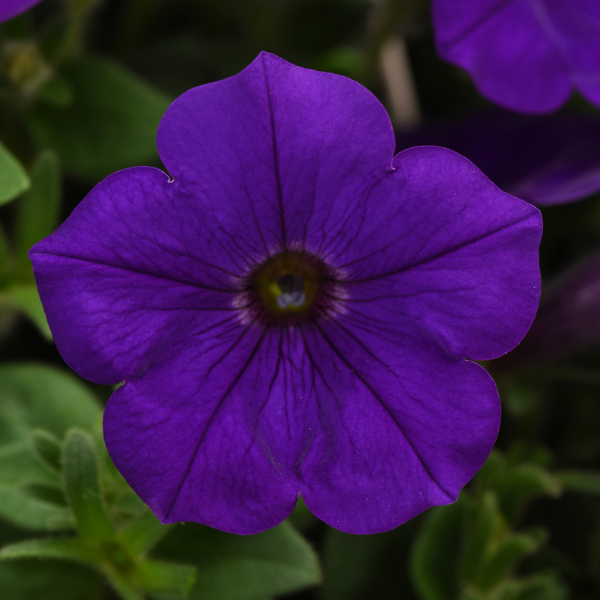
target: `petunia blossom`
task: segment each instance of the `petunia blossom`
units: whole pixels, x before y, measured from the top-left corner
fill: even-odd
[[[7,21],[24,12],[40,2],[42,0],[0,0],[0,22]]]
[[[600,3],[596,0],[433,0],[433,15],[438,53],[445,59],[467,70],[481,93],[488,98],[506,108],[524,113],[540,113],[553,111],[563,104],[575,88],[591,102],[600,107]]]
[[[157,169],[140,167],[117,172],[99,184],[55,233],[35,245],[30,253],[42,301],[58,348],[67,363],[83,377],[104,385],[125,381],[110,398],[104,417],[105,438],[111,457],[128,482],[164,523],[193,520],[233,533],[251,534],[274,526],[290,514],[300,494],[313,514],[340,530],[365,534],[392,529],[430,506],[450,503],[484,462],[497,436],[501,408],[493,380],[475,361],[502,356],[519,342],[532,322],[539,299],[538,249],[542,221],[536,208],[499,190],[469,161],[450,150],[434,147],[411,148],[394,157],[394,133],[384,108],[363,86],[341,76],[299,68],[264,52],[235,77],[189,90],[171,105],[158,128],[158,152],[171,177]]]

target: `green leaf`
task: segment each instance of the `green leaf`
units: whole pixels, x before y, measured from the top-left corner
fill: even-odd
[[[41,539],[29,540],[6,546],[0,550],[0,559],[15,559],[36,558],[57,559],[81,562],[96,566],[102,563],[103,558],[101,553],[79,538],[43,538]]]
[[[144,600],[144,596],[124,577],[119,573],[113,570],[105,571],[104,574],[107,577],[108,581],[118,595],[124,600]]]
[[[109,541],[115,538],[116,532],[106,513],[99,481],[97,454],[92,440],[88,434],[81,430],[71,429],[67,434],[64,444],[63,453],[63,465],[64,487],[67,498],[73,512],[78,530],[84,538],[94,541]]]
[[[55,150],[65,168],[73,175],[96,180],[120,169],[141,164],[157,163],[158,158],[155,141],[158,124],[169,105],[169,99],[132,74],[115,63],[99,58],[84,57],[74,60],[64,67],[61,75],[73,92],[73,102],[65,108],[39,103],[29,116],[29,125],[33,136],[40,148],[49,147]]]
[[[33,451],[32,446],[29,440],[25,439],[0,447],[0,481],[2,485],[9,486],[24,486],[32,484],[38,484],[54,486],[58,489],[62,489],[60,477],[57,472],[48,469],[48,467],[43,465]]]
[[[58,474],[45,466],[35,451],[30,436],[32,431],[40,427],[46,429],[58,439],[62,438],[67,428],[72,424],[93,429],[101,414],[100,408],[88,390],[72,376],[53,368],[34,365],[10,364],[0,366],[0,515],[7,520],[24,528],[34,530],[55,530],[72,528],[74,524],[71,512],[63,505],[50,501],[51,494],[39,494],[45,487],[61,490],[61,482]]]
[[[52,340],[52,336],[36,286],[33,283],[29,285],[21,285],[11,286],[6,292],[8,301],[18,310],[28,317],[38,328],[44,337],[48,340]]]
[[[568,589],[565,586],[554,574],[550,573],[523,579],[506,581],[493,591],[493,598],[500,600],[565,600],[570,597]],[[485,595],[484,600],[488,599],[490,595]]]
[[[509,535],[495,550],[487,559],[477,573],[475,579],[477,586],[483,590],[489,590],[501,583],[504,579],[508,579],[516,567],[518,562],[528,555],[537,551],[547,536],[540,530],[527,534]]]
[[[491,492],[485,492],[481,498],[477,508],[477,513],[472,521],[471,528],[466,539],[464,551],[461,557],[460,575],[464,580],[471,581],[475,579],[491,547],[497,538],[504,533],[503,520],[498,508],[496,495]]]
[[[12,200],[27,190],[30,184],[27,174],[15,157],[10,153],[4,145],[0,142],[0,205],[4,204]]]
[[[152,560],[145,560],[138,566],[137,573],[143,590],[152,595],[160,598],[171,599],[185,599],[194,584],[196,573],[196,569],[193,567]]]
[[[26,560],[28,561],[6,561],[0,562],[0,587],[2,600],[30,600],[34,599],[53,600],[100,600],[105,597],[106,590],[100,577],[88,568],[74,563],[69,564],[55,561]]]
[[[56,473],[60,473],[61,465],[61,455],[62,451],[60,441],[49,432],[40,428],[31,431],[31,442],[36,456],[44,466]]]
[[[321,576],[317,556],[307,542],[287,523],[260,534],[248,536],[239,536],[188,523],[173,530],[156,548],[154,554],[163,558],[197,566],[196,582],[189,596],[190,600],[256,600],[263,597],[292,592],[319,583]]]
[[[24,529],[53,531],[72,528],[74,524],[71,513],[66,507],[32,497],[19,488],[0,484],[0,516]]]
[[[600,496],[600,472],[588,470],[565,470],[554,473],[555,477],[566,490],[580,493],[596,495]]]
[[[31,186],[18,203],[18,208],[16,228],[16,248],[17,268],[22,271],[31,272],[31,264],[28,257],[28,251],[33,245],[54,231],[58,220],[60,205],[60,173],[58,159],[55,153],[48,151],[44,151],[37,157],[30,170]]]
[[[54,76],[45,83],[38,91],[38,96],[51,105],[62,108],[68,107],[73,101],[73,91],[68,83],[60,77]]]
[[[8,242],[3,228],[0,223],[0,272],[8,270],[9,256],[10,254]],[[0,308],[4,302],[0,297]]]
[[[460,547],[462,530],[463,506],[460,501],[454,504],[430,509],[427,520],[421,529],[414,544],[410,562],[410,571],[413,583],[422,600],[454,600],[457,596],[458,591],[457,570],[457,551]]]
[[[94,396],[80,380],[72,375],[56,368],[33,364],[22,364],[17,363],[0,366],[0,447],[19,441],[29,442],[30,430],[37,428],[43,428],[59,439],[63,438],[68,428],[77,427],[93,432],[101,418],[101,409]]]
[[[400,598],[415,598],[414,587],[410,579],[409,567],[411,551],[417,534],[421,531],[425,516],[423,515],[409,521],[396,529],[376,535],[352,535],[330,528],[326,532],[323,548],[323,585],[318,596],[323,600],[363,600],[367,598],[375,598],[379,600],[396,600]]]
[[[164,525],[158,519],[148,508],[141,516],[134,520],[129,524],[120,532],[119,537],[123,545],[133,557],[141,556],[149,550],[172,529],[175,525]]]

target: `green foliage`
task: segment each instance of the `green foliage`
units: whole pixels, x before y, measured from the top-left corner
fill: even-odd
[[[196,569],[190,566],[180,565],[153,560],[147,560],[140,563],[137,574],[143,590],[155,597],[168,599],[173,598],[186,598],[191,590],[196,578]]]
[[[310,545],[287,523],[265,532],[249,536],[239,536],[218,531],[191,523],[172,531],[157,548],[159,555],[174,560],[190,562],[197,567],[196,582],[189,596],[191,600],[254,600],[296,590],[319,583],[321,577],[318,559]]]
[[[44,465],[53,473],[59,474],[61,467],[61,458],[62,450],[60,440],[46,430],[40,429],[35,429],[31,431],[31,441],[35,455],[40,461]]]
[[[408,571],[408,565],[411,547],[414,542],[415,535],[423,522],[422,517],[417,517],[394,530],[377,535],[367,536],[352,535],[328,528],[323,549],[323,559],[324,581],[319,597],[325,600],[361,600],[372,597],[378,600],[414,599],[414,594]]]
[[[537,528],[524,532],[511,531],[524,509],[535,497],[543,495],[555,498],[561,491],[559,479],[535,464],[512,461],[495,451],[475,478],[470,493],[464,490],[458,502],[452,505],[432,509],[414,544],[411,559],[411,574],[416,589],[422,600],[534,600],[563,600],[566,596],[565,588],[557,577],[551,573],[533,577],[517,577],[518,569],[524,560],[538,552],[548,537],[545,530]]]
[[[4,204],[14,199],[24,192],[29,187],[30,182],[26,172],[17,160],[0,141],[0,205]]]
[[[15,244],[16,268],[20,271],[30,271],[30,263],[28,256],[29,249],[36,243],[54,231],[57,226],[60,206],[60,172],[58,159],[54,152],[46,150],[40,153],[34,162],[30,170],[31,186],[19,201],[16,228]]]
[[[65,65],[61,72],[62,77],[72,91],[73,101],[67,105],[39,103],[30,114],[28,121],[32,134],[40,149],[51,148],[57,153],[65,169],[71,174],[96,181],[117,170],[132,166],[157,162],[156,141],[156,129],[170,102],[168,98],[116,63],[102,58],[85,57],[76,59]]]
[[[74,427],[97,433],[101,417],[101,409],[95,397],[81,381],[74,376],[56,368],[32,364],[9,364],[0,366],[0,404],[2,408],[0,415],[0,449],[14,442],[28,441],[31,430],[41,428],[50,432],[58,439],[62,439],[69,428]]]
[[[34,283],[22,285],[11,285],[4,293],[0,292],[4,297],[6,306],[12,309],[20,312],[27,316],[38,328],[44,337],[48,340],[52,340],[52,335],[36,288]]]
[[[18,560],[10,561],[6,560],[0,562],[0,589],[2,593],[2,600],[31,600],[35,599],[52,600],[101,600],[106,593],[101,578],[88,568],[80,565],[34,559],[36,560]]]
[[[97,401],[77,379],[56,369],[37,365],[14,364],[0,367],[0,483],[0,516],[24,528],[36,530],[54,530],[67,529],[73,526],[72,516],[64,501],[59,503],[38,497],[33,492],[41,486],[61,490],[60,474],[51,468],[52,460],[56,466],[56,457],[52,458],[48,445],[62,437],[71,424],[95,430],[101,414]]]
[[[65,493],[76,522],[76,527],[84,539],[99,542],[107,542],[113,539],[116,533],[106,513],[100,488],[98,469],[98,461],[93,442],[89,435],[82,430],[72,429],[67,433],[63,446],[63,457],[62,461]]]
[[[464,513],[463,506],[464,502],[460,501],[446,507],[431,510],[425,524],[422,528],[413,547],[410,565],[414,584],[422,600],[454,600],[457,596],[459,586],[456,574],[458,569],[458,557],[457,550],[460,546]]]
[[[576,492],[600,496],[600,472],[595,471],[577,470],[564,470],[556,473],[555,476],[565,489]]]
[[[131,555],[137,557],[141,556],[148,552],[152,547],[174,527],[174,525],[163,525],[149,509],[145,509],[143,512],[122,529],[119,536],[121,542]]]

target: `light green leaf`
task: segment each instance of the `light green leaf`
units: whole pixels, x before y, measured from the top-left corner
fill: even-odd
[[[33,283],[29,285],[20,285],[10,287],[6,292],[7,298],[14,307],[28,317],[38,328],[44,337],[48,340],[52,340],[52,336],[40,298],[36,287]]]
[[[0,142],[0,205],[4,204],[14,199],[27,190],[30,184],[27,174],[15,157],[10,153],[4,145]]]
[[[100,408],[92,395],[76,378],[57,369],[38,365],[9,364],[0,366],[0,515],[7,520],[24,528],[35,530],[56,530],[72,528],[74,524],[71,513],[66,507],[50,500],[50,494],[40,494],[44,489],[48,492],[62,489],[59,475],[43,465],[34,450],[30,436],[33,430],[40,427],[47,430],[58,439],[62,438],[67,428],[72,424],[93,429],[101,414]]]
[[[61,74],[73,93],[73,102],[65,108],[39,103],[30,114],[29,123],[34,138],[41,148],[48,147],[55,149],[66,170],[74,175],[97,180],[117,170],[132,166],[157,162],[156,133],[159,122],[169,105],[169,99],[117,64],[104,59],[85,57],[74,60],[65,66]]]
[[[49,485],[61,490],[61,482],[58,473],[51,471],[41,463],[39,459],[32,450],[31,443],[26,438],[0,448],[0,482],[6,486],[25,486],[31,484],[38,484]]]
[[[41,464],[45,466],[53,472],[59,474],[61,467],[61,454],[62,452],[60,440],[44,429],[38,428],[31,431],[30,437],[33,449],[36,456],[40,460]]]
[[[40,539],[29,540],[6,546],[0,550],[0,559],[6,560],[11,559],[41,558],[66,560],[86,563],[95,566],[101,564],[103,560],[102,554],[80,538],[42,538]]]
[[[139,556],[145,553],[149,550],[172,529],[175,525],[163,525],[148,508],[141,516],[134,520],[129,524],[120,532],[119,537],[123,545],[129,552],[133,556]]]
[[[60,205],[60,173],[58,159],[55,153],[46,150],[39,155],[30,169],[31,187],[19,201],[16,228],[16,251],[17,267],[20,271],[31,272],[31,264],[28,257],[28,251],[33,245],[54,231],[58,220]]]
[[[101,418],[101,409],[94,396],[82,382],[72,375],[59,369],[42,365],[17,363],[0,365],[0,446],[23,440],[29,443],[29,432],[36,427],[46,429],[59,439],[63,438],[69,427],[77,427],[93,432]]]
[[[63,449],[63,465],[64,487],[67,498],[73,512],[78,530],[84,538],[94,541],[110,541],[116,537],[116,532],[106,513],[99,481],[97,454],[91,437],[82,430],[70,429],[66,436]]]
[[[194,567],[152,560],[145,560],[137,567],[137,574],[143,590],[150,594],[159,598],[178,600],[186,598],[193,585],[195,580],[196,570]]]
[[[196,582],[189,596],[190,600],[257,600],[261,598],[291,592],[319,583],[321,575],[317,557],[310,545],[287,523],[260,534],[245,536],[239,536],[225,533],[195,524],[188,523],[173,530],[156,548],[155,553],[159,557],[195,565],[197,569]]]
[[[38,530],[60,530],[72,528],[74,524],[71,513],[66,507],[33,497],[16,487],[0,484],[0,517],[25,529]]]

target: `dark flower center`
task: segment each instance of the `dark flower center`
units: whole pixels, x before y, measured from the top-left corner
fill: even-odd
[[[244,280],[242,293],[237,304],[249,320],[263,325],[292,326],[330,316],[340,311],[343,295],[339,281],[334,270],[319,258],[304,251],[291,251],[287,250],[269,258]]]

